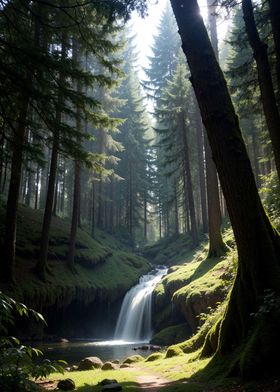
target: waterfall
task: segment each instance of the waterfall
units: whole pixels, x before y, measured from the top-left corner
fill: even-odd
[[[126,294],[123,301],[119,315],[115,331],[115,339],[132,342],[144,342],[149,341],[152,336],[152,293],[157,284],[167,272],[167,269],[163,267],[158,267],[155,271],[141,277],[138,284],[130,289]]]

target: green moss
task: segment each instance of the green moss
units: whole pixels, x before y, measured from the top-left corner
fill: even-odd
[[[145,361],[146,362],[151,362],[161,359],[163,359],[164,355],[164,354],[160,352],[156,352],[154,353],[153,353],[146,358]]]
[[[171,346],[167,349],[166,353],[165,358],[170,358],[182,355],[184,354],[182,349],[178,346]]]
[[[134,355],[132,356],[131,356],[127,358],[123,361],[123,364],[130,364],[142,361],[145,359],[140,355]]]
[[[171,326],[166,328],[162,330],[158,333],[153,336],[151,340],[152,345],[153,344],[160,345],[164,345],[164,346],[181,342],[187,339],[187,338],[190,334],[190,330],[186,324],[179,324],[181,325]]]
[[[52,221],[48,262],[50,271],[45,284],[39,281],[33,272],[39,248],[41,229],[43,215],[42,211],[35,210],[20,205],[19,210],[17,241],[16,278],[18,283],[17,290],[13,295],[27,304],[40,309],[42,305],[46,307],[54,305],[60,307],[71,303],[75,299],[86,304],[94,300],[96,295],[105,300],[112,301],[121,297],[132,286],[138,281],[139,277],[150,269],[149,263],[142,257],[134,255],[110,235],[97,230],[95,240],[86,232],[79,229],[77,235],[77,242],[75,262],[76,274],[69,270],[65,262],[67,257],[70,228],[69,221],[54,217]],[[0,217],[0,232],[3,232],[3,213]]]

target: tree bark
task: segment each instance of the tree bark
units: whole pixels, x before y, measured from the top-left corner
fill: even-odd
[[[242,6],[245,25],[248,38],[251,48],[252,48],[257,67],[258,78],[263,108],[266,122],[272,143],[272,147],[273,149],[275,162],[279,180],[280,180],[280,116],[274,91],[273,84],[267,50],[267,45],[261,41],[256,25],[255,21],[253,8],[251,0],[242,0]],[[277,26],[278,30],[279,26]]]
[[[259,197],[253,173],[240,129],[239,122],[232,103],[224,77],[216,58],[200,13],[197,0],[171,0],[172,7],[179,27],[183,50],[187,58],[191,73],[191,79],[199,105],[203,122],[206,128],[214,159],[219,175],[236,241],[238,253],[238,271],[227,309],[220,328],[216,358],[232,352],[236,349],[234,360],[234,370],[239,372],[243,377],[259,377],[265,374],[278,375],[279,370],[274,358],[279,354],[280,346],[280,339],[279,334],[280,322],[279,317],[270,312],[269,314],[261,313],[259,317],[251,317],[260,310],[264,302],[266,290],[270,290],[277,299],[280,295],[280,242],[279,235],[272,226],[264,210]]]

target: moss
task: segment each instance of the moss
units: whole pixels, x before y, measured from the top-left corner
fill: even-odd
[[[28,305],[40,309],[52,306],[59,308],[67,305],[76,300],[85,304],[94,301],[97,295],[105,301],[111,302],[123,296],[126,291],[136,283],[141,275],[147,272],[150,268],[149,262],[142,257],[134,255],[110,235],[97,230],[95,240],[86,232],[79,229],[77,235],[77,245],[75,261],[75,274],[67,268],[65,261],[67,256],[70,229],[69,221],[54,217],[52,221],[48,262],[50,271],[47,282],[43,283],[34,275],[33,271],[39,247],[43,212],[20,205],[19,212],[17,240],[16,277],[18,284],[16,290],[13,295]],[[3,232],[3,221],[4,215],[0,215],[0,231]]]
[[[165,358],[170,358],[182,355],[184,354],[182,349],[178,346],[171,346],[167,349],[166,353]]]
[[[190,336],[190,330],[186,324],[179,324],[181,325],[171,326],[166,328],[162,330],[158,333],[153,336],[151,340],[152,345],[153,344],[160,345],[164,345],[164,346],[181,342],[187,339],[188,336]]]
[[[123,364],[130,364],[142,361],[145,359],[140,355],[134,355],[132,356],[131,356],[127,358],[123,361]]]
[[[153,353],[146,358],[145,361],[146,362],[151,362],[161,359],[163,359],[164,355],[164,354],[160,352],[156,352],[154,353]]]

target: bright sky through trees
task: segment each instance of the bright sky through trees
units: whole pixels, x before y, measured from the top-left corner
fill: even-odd
[[[168,0],[148,0],[149,5],[148,16],[144,19],[143,19],[135,13],[132,18],[132,27],[133,31],[136,35],[136,39],[137,47],[139,52],[140,78],[144,78],[144,74],[140,67],[148,66],[148,61],[147,57],[151,54],[150,48],[153,42],[153,37],[156,33],[159,24],[160,16]],[[225,38],[228,28],[229,23],[228,18],[224,17],[219,19],[218,25],[218,29],[219,39],[221,41]],[[202,15],[206,21],[207,15],[206,0],[199,0]]]

